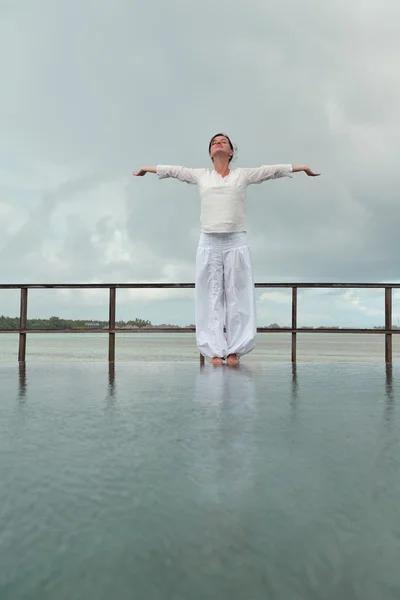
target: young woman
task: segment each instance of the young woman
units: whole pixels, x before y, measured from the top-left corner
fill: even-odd
[[[183,182],[198,185],[201,202],[201,232],[196,259],[195,299],[196,303],[196,337],[199,350],[203,356],[209,357],[214,365],[222,365],[225,358],[229,366],[238,366],[240,356],[247,354],[254,348],[256,333],[256,318],[254,286],[251,257],[246,234],[244,205],[247,186],[282,177],[290,177],[293,172],[304,172],[309,176],[318,176],[307,166],[286,164],[253,168],[229,168],[235,151],[232,142],[226,134],[218,133],[209,142],[209,153],[214,168],[191,169],[179,166],[147,166],[133,172],[133,176],[143,176],[147,173],[155,173],[160,178],[175,178]]]

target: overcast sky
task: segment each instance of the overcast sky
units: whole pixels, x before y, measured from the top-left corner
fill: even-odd
[[[400,172],[398,167],[400,134],[399,0],[375,0],[323,2],[316,0],[282,0],[278,3],[250,0],[139,2],[132,0],[35,0],[0,0],[0,61],[2,80],[0,99],[0,280],[5,283],[194,281],[195,254],[199,232],[199,204],[196,188],[173,180],[159,181],[154,175],[133,179],[131,171],[143,165],[160,163],[209,166],[208,141],[214,133],[224,130],[239,147],[236,165],[249,166],[284,162],[307,163],[323,177],[314,179],[301,175],[248,188],[247,219],[256,282],[304,281],[383,282],[400,280]],[[383,292],[305,292],[299,300],[299,324],[358,326],[384,324]],[[193,291],[118,292],[118,318],[148,317],[154,323],[194,323]],[[107,318],[107,292],[92,293],[43,291],[30,293],[29,316]],[[258,324],[290,323],[289,294],[271,290],[258,293]],[[17,293],[0,291],[0,314],[17,315]],[[400,294],[394,294],[394,323],[400,319]]]

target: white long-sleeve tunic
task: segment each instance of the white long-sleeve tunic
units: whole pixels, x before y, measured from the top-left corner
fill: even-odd
[[[202,231],[208,233],[245,232],[245,207],[246,189],[248,185],[261,183],[269,179],[274,179],[291,176],[292,164],[280,164],[282,165],[262,166],[255,168],[235,168],[224,178],[213,169],[193,169],[180,166],[157,165],[157,174],[159,178],[175,178],[185,183],[197,185],[199,189],[201,204],[201,214],[200,218]]]

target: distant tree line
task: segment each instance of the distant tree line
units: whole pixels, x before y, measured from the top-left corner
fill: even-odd
[[[108,321],[92,320],[83,320],[63,319],[56,316],[53,316],[48,319],[27,319],[27,329],[59,330],[68,329],[100,329],[108,327]],[[133,320],[123,321],[116,321],[116,328],[121,328],[126,327],[149,328],[153,327],[151,321],[138,318]],[[0,318],[0,330],[4,330],[11,331],[19,329],[19,317],[7,317],[3,315]],[[276,322],[265,327],[273,329],[290,329],[290,326],[280,326]],[[384,329],[384,326],[374,326],[373,329]],[[325,326],[313,327],[308,328],[321,329],[325,329]],[[400,329],[399,325],[393,325],[393,329]],[[333,329],[340,329],[334,325]],[[170,325],[168,327],[175,327]],[[164,325],[159,327],[165,327]],[[188,327],[194,327],[193,325]]]
[[[328,329],[326,328],[333,329],[342,329],[338,326],[326,326],[320,325],[322,326],[300,326],[297,328],[302,329]],[[282,326],[276,323],[271,324],[265,327],[271,329],[288,329],[292,328],[288,325],[286,326]],[[379,326],[376,325],[371,328],[374,329],[385,329],[385,325]],[[400,325],[396,325],[392,324],[392,329],[400,329]]]
[[[83,320],[63,319],[56,316],[53,316],[48,319],[27,319],[27,329],[46,329],[50,330],[75,329],[82,329],[101,328],[108,327],[108,321],[92,320]],[[0,318],[0,330],[5,330],[9,331],[18,330],[20,321],[18,317],[7,317],[3,315]],[[140,328],[152,326],[151,321],[138,318],[133,320],[116,322],[116,327],[136,327]]]

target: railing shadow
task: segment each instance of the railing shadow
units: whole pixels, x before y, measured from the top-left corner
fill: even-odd
[[[115,363],[109,363],[108,370],[108,397],[112,400],[115,398],[116,392],[115,369]]]
[[[27,393],[27,379],[26,362],[20,362],[18,366],[18,397],[19,403],[23,404],[25,402]]]
[[[393,420],[395,409],[395,392],[393,382],[393,364],[385,364],[385,392],[386,396],[385,405],[385,419],[388,424]]]

